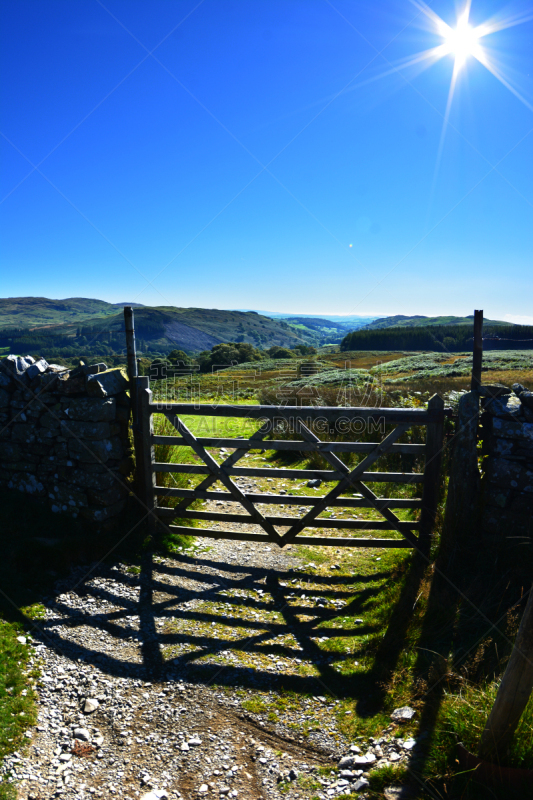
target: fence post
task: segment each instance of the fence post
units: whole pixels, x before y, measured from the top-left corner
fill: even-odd
[[[132,412],[132,425],[135,459],[135,477],[136,493],[138,497],[143,498],[145,493],[144,480],[143,451],[143,444],[138,402],[139,387],[138,382],[138,362],[136,356],[136,351],[133,308],[125,305],[124,312],[127,358],[127,369],[130,386],[130,400]]]
[[[152,466],[155,459],[154,445],[152,441],[153,433],[153,419],[150,408],[152,393],[149,387],[149,377],[136,377],[135,382],[137,390],[136,395],[138,414],[140,426],[139,437],[136,443],[136,462],[140,467],[138,484],[140,491],[140,496],[145,505],[145,511],[149,513],[147,520],[148,528],[152,533],[155,529],[157,520],[154,513],[157,503],[154,488],[156,484],[156,477]]]
[[[500,763],[505,757],[507,749],[531,695],[533,687],[533,586],[532,586],[509,661],[499,687],[495,701],[481,738],[479,757],[485,759],[497,756]]]
[[[471,390],[477,390],[481,384],[482,359],[483,355],[483,310],[475,310],[474,315],[474,332],[473,355],[473,361],[471,381]]]
[[[137,459],[137,445],[135,438],[138,433],[139,423],[137,408],[137,402],[136,379],[138,375],[138,368],[136,356],[136,352],[133,309],[129,306],[124,306],[124,315],[127,357],[127,370],[130,387],[130,401],[132,412],[132,426],[134,438],[134,446],[136,458]]]
[[[425,461],[424,478],[419,540],[422,553],[427,556],[430,552],[431,536],[433,531],[438,502],[438,495],[444,435],[444,400],[436,393],[428,400],[428,411],[441,411],[441,421],[427,423]]]
[[[137,377],[138,373],[135,338],[134,323],[134,315],[133,308],[129,306],[124,306],[124,312],[127,358],[127,365],[128,377],[131,382],[133,382],[133,378]]]

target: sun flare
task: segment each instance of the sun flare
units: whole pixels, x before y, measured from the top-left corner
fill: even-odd
[[[444,39],[444,45],[448,53],[454,56],[456,64],[456,68],[460,68],[466,61],[469,56],[479,57],[481,48],[479,41],[480,37],[480,32],[471,26],[466,15],[464,15],[458,19],[455,29],[447,26],[443,33]]]
[[[533,20],[533,14],[530,8],[506,17],[495,16],[475,26],[470,23],[470,15],[472,0],[464,0],[464,4],[456,19],[454,26],[447,23],[423,0],[411,0],[412,4],[420,11],[432,31],[440,37],[441,44],[416,54],[405,60],[401,67],[433,64],[446,56],[450,56],[455,60],[449,88],[446,110],[444,115],[443,134],[448,122],[453,96],[459,80],[459,74],[466,66],[467,60],[475,60],[489,71],[504,86],[529,109],[533,111],[533,105],[518,90],[510,76],[506,75],[504,66],[497,58],[496,53],[487,46],[485,37]]]

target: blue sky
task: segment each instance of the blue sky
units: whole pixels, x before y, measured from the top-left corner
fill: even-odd
[[[161,305],[267,309],[319,314],[468,314],[481,307],[488,317],[533,322],[533,81],[532,20],[485,36],[486,52],[519,98],[472,56],[459,72],[444,138],[441,134],[455,59],[448,54],[422,71],[418,65],[396,69],[397,63],[443,42],[426,15],[409,0],[370,2],[298,0],[121,2],[2,0],[2,61],[1,296],[87,297]],[[472,25],[490,18],[527,17],[527,3],[472,2]],[[452,2],[435,2],[431,8],[452,26],[458,10]]]

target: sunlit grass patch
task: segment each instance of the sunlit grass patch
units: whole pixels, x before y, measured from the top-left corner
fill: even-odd
[[[306,677],[320,677],[320,670],[318,666],[310,662],[305,662],[297,666],[296,670],[298,675]]]
[[[455,748],[457,741],[461,741],[468,750],[475,754],[479,746],[481,734],[484,729],[498,690],[498,682],[479,686],[467,684],[456,694],[448,691],[445,695],[438,716],[434,734],[432,739],[426,771],[434,775],[445,775],[456,769],[456,753]],[[523,713],[506,755],[505,766],[530,769],[533,762],[533,696]]]
[[[262,714],[268,712],[268,707],[264,700],[256,697],[255,697],[241,701],[241,704],[244,709],[252,713],[258,714]]]
[[[183,414],[180,419],[195,437],[227,438],[248,437],[258,430],[261,424],[259,420],[246,417],[246,406],[254,404],[253,399],[240,399],[234,403],[229,396],[220,402],[212,404],[214,409],[219,405],[243,406],[243,417],[231,417],[209,416],[209,409],[203,414]],[[157,435],[179,436],[178,432],[170,422],[161,414],[154,414],[154,428]],[[209,398],[203,397],[196,402],[209,405]]]
[[[297,782],[300,788],[305,791],[312,791],[321,789],[321,785],[316,778],[312,775],[300,775],[297,780]]]
[[[386,786],[393,785],[401,785],[405,780],[408,775],[408,770],[403,766],[396,766],[388,765],[376,768],[369,772],[366,776],[369,781],[369,787],[372,792],[380,793],[372,796],[382,797],[381,792]]]
[[[0,758],[22,746],[25,741],[24,733],[35,724],[37,716],[32,678],[37,674],[35,670],[30,674],[25,669],[30,653],[29,645],[20,643],[16,638],[25,634],[20,625],[0,620]]]

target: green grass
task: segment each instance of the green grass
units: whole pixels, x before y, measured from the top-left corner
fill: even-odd
[[[6,780],[2,780],[0,783],[0,800],[17,800],[17,790],[15,786]]]
[[[27,670],[28,659],[30,654],[30,646],[17,642],[17,637],[24,636],[24,627],[18,623],[10,623],[0,618],[0,758],[21,747],[25,740],[24,733],[35,724],[37,716],[36,712],[35,697],[32,687],[32,679]]]
[[[405,767],[388,765],[388,766],[377,768],[371,771],[367,776],[369,780],[370,797],[383,797],[382,790],[386,787],[392,785],[400,785],[405,782],[408,775],[407,771]]]
[[[304,791],[320,791],[322,787],[316,778],[312,775],[300,775],[297,780],[298,786]]]
[[[479,745],[480,738],[496,696],[498,684],[494,682],[489,684],[479,686],[467,683],[458,693],[446,692],[438,717],[438,731],[432,746],[430,760],[432,771],[436,774],[447,775],[454,767],[454,760],[450,759],[456,741],[460,741],[471,752],[475,754]],[[526,769],[531,769],[533,764],[533,696],[523,713],[509,749],[505,766]]]
[[[241,703],[242,707],[251,713],[260,714],[265,713],[268,709],[267,704],[262,700],[258,698],[250,698],[252,699],[245,700]]]
[[[180,397],[180,387],[170,381],[157,381],[153,386],[154,402],[193,402],[208,406],[212,404],[215,409],[221,405],[244,406],[244,417],[222,417],[209,415],[209,409],[203,414],[185,414],[179,417],[195,437],[228,438],[248,437],[260,428],[260,421],[245,417],[245,406],[257,404],[254,387],[245,397],[237,396],[222,390],[224,389],[213,376],[209,375],[201,378],[201,395],[195,395],[193,400],[190,396]],[[178,435],[177,431],[162,414],[154,414],[154,428],[159,435]],[[186,389],[186,383],[182,388]]]
[[[0,618],[0,758],[25,747],[28,740],[24,733],[35,724],[37,719],[36,697],[33,688],[33,680],[37,675],[37,669],[29,670],[28,662],[30,654],[30,646],[20,643],[17,639],[24,634],[24,627],[19,623],[10,623]],[[0,800],[16,800],[16,788],[7,780],[0,780]]]

